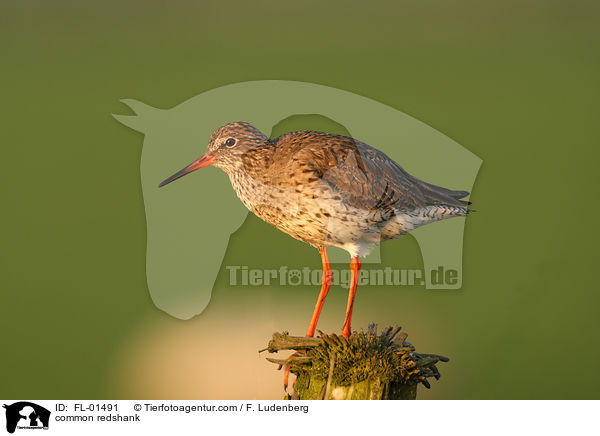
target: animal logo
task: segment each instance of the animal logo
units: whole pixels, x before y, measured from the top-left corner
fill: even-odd
[[[48,429],[51,412],[45,408],[35,403],[25,401],[21,401],[8,405],[4,405],[6,417],[6,430],[10,433],[14,433],[17,428],[30,429]]]

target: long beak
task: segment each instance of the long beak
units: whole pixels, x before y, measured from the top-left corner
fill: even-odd
[[[184,176],[189,173],[201,168],[213,164],[214,157],[206,154],[184,168],[174,174],[163,181],[158,185],[159,188],[166,185],[171,182]]]

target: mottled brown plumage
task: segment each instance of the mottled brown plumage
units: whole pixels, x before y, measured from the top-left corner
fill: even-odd
[[[212,135],[205,155],[163,182],[160,187],[202,166],[215,165],[227,173],[234,189],[245,206],[260,218],[295,238],[319,248],[327,268],[325,247],[336,246],[347,250],[353,258],[353,274],[357,274],[360,267],[359,256],[365,256],[371,247],[381,241],[395,238],[421,225],[451,217],[464,216],[469,213],[468,202],[460,199],[468,195],[467,191],[455,191],[427,183],[412,176],[382,152],[364,143],[349,137],[313,131],[299,131],[286,134],[272,140],[247,122],[234,122],[217,129]],[[343,334],[349,334],[352,307],[350,300]],[[326,294],[328,286],[322,289]]]
[[[248,123],[238,122],[225,125],[213,132],[206,155],[213,156],[213,165],[221,168],[227,173],[238,196],[247,207],[260,218],[296,238],[317,247],[337,246],[347,250],[353,256],[367,254],[371,246],[383,240],[392,239],[423,224],[455,216],[462,216],[468,213],[467,202],[459,199],[469,194],[464,191],[454,191],[427,183],[410,175],[385,154],[364,143],[349,137],[313,131],[299,131],[286,134],[272,140]],[[233,146],[225,145],[226,140],[235,141]]]

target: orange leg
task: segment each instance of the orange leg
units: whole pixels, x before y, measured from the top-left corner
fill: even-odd
[[[286,364],[284,367],[284,391],[287,391],[288,383],[289,381],[290,369],[289,365]],[[299,352],[294,352],[291,357],[300,354]],[[295,385],[295,379],[294,381],[294,387]]]
[[[321,255],[323,270],[323,276],[321,289],[314,310],[308,330],[306,334],[307,337],[313,337],[316,330],[317,323],[326,297],[328,293],[332,280],[332,274],[326,249],[325,247],[320,247],[319,251]],[[284,369],[284,389],[287,389],[289,376],[289,366],[286,365]],[[294,353],[295,355],[299,353]]]
[[[361,263],[360,258],[357,256],[352,258],[350,266],[351,272],[351,281],[350,286],[345,320],[342,331],[342,335],[347,339],[351,334],[351,320],[355,295],[358,282],[358,278],[360,273]]]
[[[309,337],[313,337],[316,329],[317,324],[324,302],[329,290],[332,280],[332,274],[326,249],[325,247],[320,247],[319,251],[321,255],[323,270],[322,286],[317,300],[309,327],[306,336]]]

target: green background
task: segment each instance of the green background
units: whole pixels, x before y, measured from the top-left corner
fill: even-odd
[[[451,356],[451,362],[441,367],[442,377],[422,398],[485,399],[536,398],[596,398],[600,377],[593,367],[600,356],[597,280],[597,190],[598,124],[600,5],[592,1],[510,1],[298,2],[10,1],[0,3],[2,191],[2,237],[0,325],[0,398],[126,398],[147,395],[178,397],[176,391],[145,391],[134,387],[127,365],[147,365],[143,353],[126,357],[139,333],[152,347],[153,329],[211,329],[201,318],[242,319],[251,330],[254,317],[270,317],[260,306],[266,300],[285,311],[293,307],[302,323],[288,327],[292,331],[305,328],[318,290],[309,287],[248,289],[227,287],[228,271],[221,271],[208,309],[194,321],[178,321],[157,310],[149,298],[145,278],[145,221],[139,171],[142,136],[115,121],[110,114],[127,112],[118,99],[134,98],[160,108],[169,108],[199,93],[229,83],[265,79],[298,80],[332,86],[372,98],[404,112],[441,131],[484,160],[471,199],[479,212],[468,220],[465,231],[463,288],[459,291],[432,291],[365,286],[358,294],[353,325],[401,323],[419,349]],[[319,267],[317,252],[250,216],[232,239],[226,263],[266,269],[278,264]],[[420,268],[417,244],[410,236],[383,245],[402,268]],[[346,291],[338,288],[328,298],[321,328],[339,329]],[[313,128],[309,120],[291,119],[287,128]],[[212,374],[226,383],[230,373]]]

